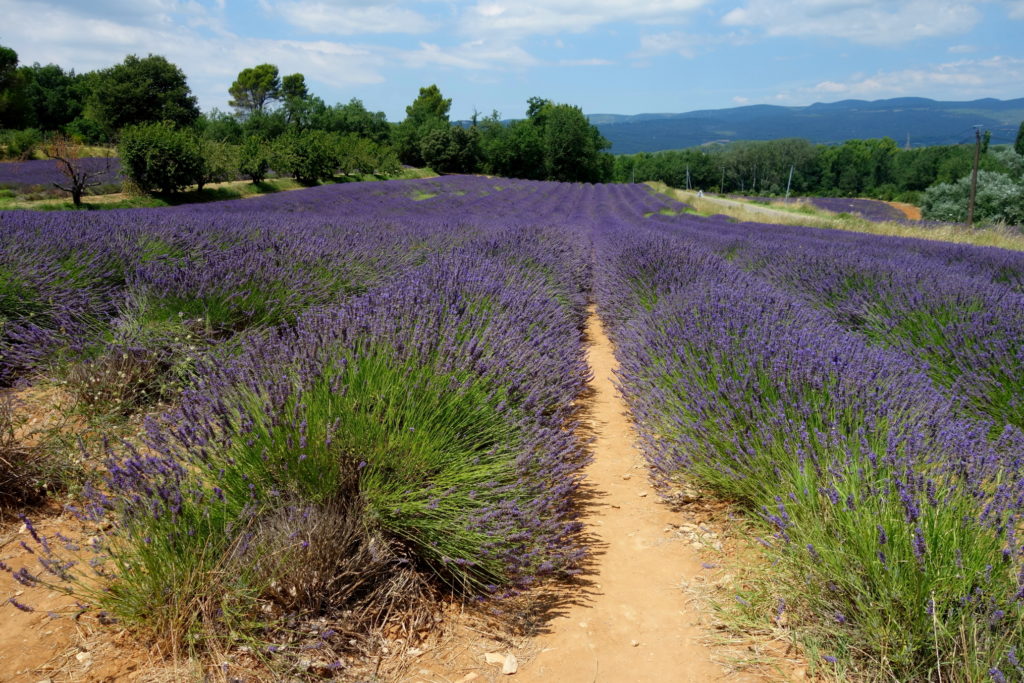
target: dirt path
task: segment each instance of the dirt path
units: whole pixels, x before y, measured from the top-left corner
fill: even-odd
[[[595,438],[593,462],[587,470],[589,493],[593,498],[584,520],[594,540],[595,567],[585,578],[585,596],[549,623],[535,644],[539,655],[521,668],[516,681],[568,682],[716,681],[724,678],[724,671],[711,660],[711,649],[701,644],[700,615],[689,606],[681,582],[702,572],[701,561],[694,549],[674,539],[665,526],[679,519],[659,500],[650,485],[642,457],[634,445],[634,436],[624,403],[611,382],[616,364],[611,344],[598,317],[592,311],[588,326],[589,346],[588,357],[592,372],[592,408],[589,417]]]
[[[918,221],[922,220],[922,213],[920,208],[914,205],[907,203],[890,201],[886,203],[901,211],[908,220]]]

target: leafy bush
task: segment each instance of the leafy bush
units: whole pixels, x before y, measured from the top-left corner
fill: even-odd
[[[197,189],[201,191],[206,183],[231,181],[237,177],[239,164],[239,150],[235,145],[201,138],[196,138],[201,158],[201,167],[196,179]]]
[[[250,178],[253,183],[260,183],[265,179],[271,166],[271,161],[274,150],[270,144],[263,138],[255,135],[246,138],[239,148],[238,170],[242,175]]]
[[[170,123],[165,122],[130,127],[123,132],[118,149],[123,172],[143,192],[175,193],[194,183],[203,176],[204,158],[196,137],[190,132],[177,129]]]
[[[335,135],[317,130],[309,130],[301,131],[291,130],[275,140],[272,166],[280,173],[293,176],[300,183],[310,185],[332,178],[339,167],[339,157],[338,140]]]
[[[21,130],[8,130],[0,132],[0,145],[3,149],[3,156],[10,159],[28,159],[43,142],[42,132],[33,128]]]
[[[985,222],[1013,225],[1024,225],[1024,183],[1014,181],[1009,175],[982,170],[978,174],[975,210],[975,220]],[[925,191],[922,201],[922,216],[927,219],[952,222],[966,222],[971,179],[967,175],[954,183],[941,183],[930,187]]]

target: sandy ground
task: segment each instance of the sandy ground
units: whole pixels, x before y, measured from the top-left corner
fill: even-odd
[[[907,219],[917,221],[922,220],[922,213],[920,208],[912,204],[899,202],[886,202],[891,206],[901,211]]]
[[[521,669],[515,680],[527,682],[574,681],[712,681],[724,679],[725,671],[712,661],[713,650],[703,644],[702,615],[690,604],[683,587],[689,578],[702,573],[700,554],[668,531],[679,517],[661,502],[650,485],[644,460],[634,445],[634,435],[623,400],[613,386],[613,373],[617,365],[611,344],[597,315],[591,315],[587,331],[591,342],[587,354],[593,374],[589,418],[594,437],[593,460],[587,471],[587,490],[590,500],[584,520],[593,539],[594,565],[582,582],[583,597],[548,624],[547,631],[534,642],[540,653]]]

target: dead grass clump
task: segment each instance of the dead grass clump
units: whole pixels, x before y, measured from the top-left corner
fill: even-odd
[[[66,377],[66,387],[79,401],[90,412],[128,414],[161,400],[168,392],[168,374],[173,364],[167,358],[168,354],[141,348],[113,348],[98,358],[79,362],[69,366]]]
[[[41,447],[28,445],[17,435],[17,419],[14,400],[8,396],[0,399],[0,511],[33,505],[41,503],[48,493],[60,487],[60,478],[54,468],[49,466],[44,456],[44,451]]]
[[[241,554],[240,561],[253,563],[258,585],[266,586],[263,597],[278,610],[288,613],[343,616],[346,629],[354,633],[373,633],[399,615],[426,622],[431,614],[420,609],[428,595],[426,583],[400,545],[373,529],[368,519],[365,503],[357,495],[320,504],[306,503],[284,506],[266,515],[258,523],[250,552]]]

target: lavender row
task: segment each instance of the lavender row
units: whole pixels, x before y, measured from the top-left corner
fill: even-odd
[[[110,521],[96,563],[110,583],[95,599],[129,623],[143,623],[164,636],[202,645],[243,632],[270,639],[268,631],[253,632],[253,616],[315,614],[341,618],[347,629],[378,626],[397,613],[416,613],[415,598],[445,583],[462,594],[493,595],[518,590],[544,576],[574,572],[583,553],[571,500],[586,456],[572,429],[573,406],[588,376],[580,340],[590,284],[590,250],[564,222],[564,210],[579,206],[582,194],[569,186],[447,178],[440,181],[317,188],[304,199],[287,196],[159,213],[139,211],[74,219],[89,239],[100,226],[113,263],[136,263],[104,294],[120,299],[112,328],[124,331],[160,308],[173,318],[190,304],[204,321],[189,330],[214,342],[193,361],[193,380],[174,411],[147,422],[147,448],[109,451],[105,486],[92,492],[86,515]],[[53,237],[43,217],[20,227],[23,236]],[[542,211],[524,216],[519,209],[526,200]],[[63,264],[63,252],[48,259]]]
[[[0,189],[10,189],[22,192],[52,190],[54,183],[63,183],[67,181],[61,174],[55,161],[51,160],[28,160],[30,161],[6,162],[0,163]],[[92,157],[80,159],[81,167],[90,172],[102,172],[96,179],[103,185],[120,185],[124,179],[120,171],[120,162],[117,158]]]
[[[983,425],[960,419],[956,408],[905,355],[871,347],[795,297],[745,273],[694,241],[651,233],[638,226],[630,232],[610,230],[600,240],[597,294],[600,311],[612,321],[621,368],[620,380],[643,435],[645,450],[666,486],[681,475],[693,477],[752,508],[775,532],[766,543],[777,560],[784,588],[779,610],[834,648],[829,660],[848,662],[867,655],[875,668],[900,680],[923,678],[956,671],[971,680],[1014,668],[1015,646],[1024,632],[1024,563],[1015,531],[1024,501],[1020,476],[1024,446],[1020,431],[1009,430],[993,444]]]
[[[884,242],[865,248],[841,238],[838,244],[826,241],[818,230],[778,231],[755,224],[732,224],[689,217],[673,222],[660,221],[667,231],[705,245],[730,259],[735,265],[797,294],[828,313],[835,321],[879,345],[902,351],[918,362],[934,381],[972,413],[992,421],[992,432],[997,435],[1005,425],[1024,426],[1024,331],[1024,296],[1019,289],[1020,256],[1015,254],[996,255],[990,250],[909,250]],[[943,258],[956,253],[961,260]]]
[[[444,202],[415,201],[425,190],[442,191],[445,181],[331,186],[249,200],[164,209],[142,209],[75,215],[22,212],[0,212],[0,381],[9,383],[62,357],[88,358],[110,343],[120,348],[161,347],[187,337],[200,345],[221,341],[244,330],[290,321],[306,307],[335,303],[340,297],[356,294],[438,250],[452,247],[475,232],[474,221],[510,213],[505,206],[537,191],[536,185],[501,193],[486,179],[473,179],[449,193]]]

